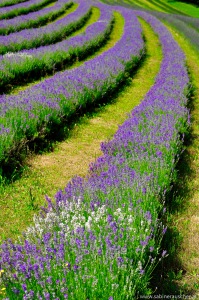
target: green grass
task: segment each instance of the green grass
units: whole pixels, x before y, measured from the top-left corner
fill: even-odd
[[[196,7],[195,5],[178,1],[172,0],[161,0],[161,2],[163,2],[170,6],[172,9],[176,9],[182,13],[184,13],[190,16],[199,18],[199,7]]]
[[[0,192],[0,208],[2,213],[0,223],[0,241],[7,237],[16,238],[32,221],[33,214],[36,213],[39,206],[44,204],[44,195],[53,196],[58,189],[63,188],[70,179],[75,175],[86,176],[89,163],[95,160],[100,154],[99,146],[101,142],[109,138],[114,134],[118,127],[127,117],[127,113],[131,111],[143,98],[148,90],[153,85],[155,76],[159,69],[162,55],[158,39],[148,25],[142,21],[145,34],[147,38],[147,56],[141,67],[129,82],[119,91],[117,96],[110,99],[111,103],[103,107],[103,105],[90,115],[86,115],[77,122],[70,131],[67,139],[63,143],[58,143],[55,147],[54,152],[32,157],[29,160],[29,167],[23,174],[22,178],[6,186],[2,186]],[[124,21],[117,12],[115,26],[108,44],[101,51],[105,51],[112,47],[122,35]]]
[[[199,8],[192,4],[188,4],[183,2],[172,0],[123,0],[124,3],[139,6],[146,9],[151,10],[153,10],[167,13],[180,14],[199,18]],[[106,0],[105,2],[112,4],[115,3],[120,4],[120,1],[116,0]]]

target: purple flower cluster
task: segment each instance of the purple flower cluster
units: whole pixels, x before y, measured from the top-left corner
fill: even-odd
[[[56,65],[64,65],[64,61],[70,63],[74,57],[78,57],[79,59],[83,56],[99,47],[107,38],[111,32],[113,20],[112,9],[107,10],[106,6],[102,4],[96,4],[100,9],[101,15],[98,21],[88,27],[85,32],[81,34],[55,44],[41,47],[16,53],[12,53],[2,56],[0,78],[0,87],[4,87],[6,84],[10,84],[20,78],[21,82],[27,72],[26,81],[28,76],[32,78],[31,74],[34,73],[34,78],[40,78],[42,74],[51,73],[55,69]]]
[[[115,46],[107,51],[77,68],[58,73],[51,78],[47,79],[36,85],[16,95],[0,95],[1,111],[1,119],[5,127],[11,130],[10,134],[12,149],[15,141],[25,137],[27,132],[36,132],[45,121],[45,125],[53,118],[69,117],[80,108],[85,107],[89,102],[97,101],[109,91],[118,86],[124,79],[128,70],[139,61],[142,55],[144,47],[144,43],[142,39],[141,31],[141,27],[132,12],[124,8],[120,10],[126,20],[123,37],[117,42]]]
[[[35,12],[32,12],[26,15],[18,16],[14,18],[7,20],[0,20],[0,34],[2,35],[6,35],[12,32],[20,31],[20,30],[38,26],[39,25],[43,25],[50,20],[51,20],[65,11],[65,10],[68,6],[70,4],[63,0],[58,0],[53,6],[45,8]]]
[[[12,6],[1,8],[0,9],[0,20],[3,19],[8,19],[14,17],[18,15],[25,14],[29,13],[29,12],[38,10],[42,7],[54,1],[55,0],[28,0],[30,1],[25,1],[25,3],[18,3]]]
[[[43,45],[52,44],[63,39],[64,38],[73,31],[82,25],[82,24],[89,16],[91,12],[91,4],[87,1],[79,0],[79,5],[76,11],[68,15],[61,19],[42,27],[33,29],[25,29],[19,32],[13,33],[7,36],[2,36],[0,42],[0,53],[4,54],[7,52],[14,52],[18,51],[22,49],[27,49],[37,47]],[[69,2],[69,0],[65,2]]]

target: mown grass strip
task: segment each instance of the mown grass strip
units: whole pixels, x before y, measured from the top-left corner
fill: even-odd
[[[168,227],[169,225],[168,235],[165,242],[166,243],[170,254],[163,265],[161,279],[158,284],[158,288],[157,292],[162,294],[189,295],[198,299],[199,295],[199,283],[198,279],[199,269],[199,254],[198,249],[199,227],[199,207],[198,203],[199,195],[199,84],[198,80],[199,76],[198,62],[199,58],[199,53],[178,30],[167,23],[165,24],[186,55],[186,60],[193,86],[194,92],[190,99],[191,119],[191,127],[190,136],[187,137],[186,144],[186,149],[178,166],[178,180],[173,195],[169,200]],[[160,278],[160,272],[158,272],[158,278]]]
[[[112,103],[97,109],[92,116],[86,115],[79,120],[76,124],[73,124],[73,128],[69,133],[68,139],[64,142],[60,143],[55,146],[54,152],[39,156],[33,156],[29,161],[30,168],[26,172],[21,179],[16,181],[9,185],[1,187],[1,192],[0,203],[2,214],[0,225],[1,230],[0,235],[2,240],[7,237],[14,238],[31,223],[33,214],[37,211],[37,207],[44,204],[44,195],[53,196],[58,189],[64,187],[69,180],[77,174],[81,176],[85,176],[88,168],[88,164],[101,154],[99,147],[100,142],[111,137],[117,129],[118,125],[122,123],[127,117],[127,113],[131,111],[136,104],[137,106],[154,82],[154,78],[159,70],[162,57],[161,51],[158,40],[151,29],[146,23],[142,21],[145,37],[146,35],[147,57],[141,67],[125,87],[121,89],[117,96],[110,99]],[[112,47],[122,33],[123,21],[117,18],[118,26],[116,26],[109,42],[103,50],[107,50]]]

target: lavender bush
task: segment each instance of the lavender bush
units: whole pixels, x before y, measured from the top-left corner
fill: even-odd
[[[140,16],[148,22],[159,36],[163,51],[163,60],[154,85],[146,95],[141,104],[132,111],[128,118],[120,127],[111,141],[102,143],[101,147],[103,154],[95,163],[91,164],[87,178],[75,177],[66,187],[64,191],[58,191],[53,202],[47,197],[48,208],[43,208],[41,215],[34,218],[34,225],[28,228],[24,234],[24,239],[17,244],[7,241],[1,245],[0,264],[1,276],[7,299],[134,299],[140,295],[147,295],[152,294],[148,286],[151,274],[157,262],[166,256],[166,251],[161,249],[161,240],[166,230],[162,223],[161,218],[165,211],[164,206],[164,195],[170,189],[170,185],[175,176],[175,166],[183,147],[183,138],[189,126],[189,113],[186,107],[189,89],[189,82],[184,55],[165,27],[155,18],[144,12],[131,12],[129,14]],[[118,7],[117,9],[125,13],[126,20],[130,20],[128,12]],[[118,43],[121,48],[116,48],[122,50],[124,43]]]
[[[98,21],[88,27],[84,33],[52,45],[44,46],[34,49],[13,53],[8,53],[0,59],[1,66],[0,77],[0,85],[2,93],[6,84],[13,85],[23,81],[34,80],[46,75],[54,73],[54,70],[63,69],[65,65],[71,63],[78,58],[79,60],[90,53],[94,53],[106,40],[110,34],[113,26],[114,18],[113,20],[112,10],[107,10],[106,6],[102,4],[97,6],[100,8],[101,16]]]
[[[68,15],[61,19],[47,25],[39,28],[29,29],[25,29],[19,32],[15,32],[7,36],[2,36],[0,43],[0,53],[4,54],[8,52],[15,52],[24,49],[28,49],[55,43],[65,38],[74,31],[82,26],[86,21],[89,17],[91,13],[91,6],[89,2],[85,1],[79,0],[79,5],[76,11]]]
[[[45,8],[35,12],[32,12],[26,15],[18,16],[14,18],[7,20],[0,20],[0,34],[3,35],[7,35],[13,32],[19,31],[23,29],[33,28],[39,26],[43,25],[50,21],[52,21],[60,15],[65,12],[66,9],[71,5],[72,5],[72,2],[67,3],[67,2],[62,0],[58,0],[53,6]]]
[[[0,9],[0,20],[3,19],[9,19],[14,17],[18,15],[24,14],[28,14],[29,12],[36,11],[40,9],[46,5],[53,2],[55,0],[29,0],[24,3],[20,3],[12,6],[6,7]]]

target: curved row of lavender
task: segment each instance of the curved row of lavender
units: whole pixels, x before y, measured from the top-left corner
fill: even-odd
[[[136,18],[131,15],[131,11],[122,11],[126,21],[124,34],[114,47],[93,59],[84,63],[85,64],[77,68],[57,73],[52,77],[37,84],[16,95],[0,95],[1,110],[0,115],[1,124],[0,137],[0,161],[15,147],[22,141],[28,137],[36,136],[41,132],[47,132],[54,122],[59,124],[63,119],[68,119],[80,109],[84,108],[93,102],[97,101],[109,91],[117,87],[119,83],[123,81],[126,75],[128,68],[137,63],[140,59],[144,50],[144,44],[141,38],[141,28]]]
[[[2,0],[0,4],[0,7],[5,7],[10,6],[24,2],[29,1],[27,0]]]
[[[0,58],[1,67],[0,76],[0,87],[2,92],[7,83],[13,85],[24,80],[28,81],[28,77],[30,81],[34,78],[34,80],[46,75],[47,74],[53,74],[55,69],[63,69],[66,64],[74,63],[73,62],[75,58],[81,59],[90,53],[94,53],[107,39],[111,32],[113,25],[114,18],[111,9],[107,10],[106,6],[102,4],[95,4],[100,10],[101,15],[98,21],[91,25],[81,34],[55,44],[41,47],[16,53],[8,53]]]
[[[7,36],[2,36],[0,42],[0,53],[4,54],[8,52],[14,52],[19,51],[23,49],[27,49],[39,47],[42,45],[49,45],[64,39],[64,38],[75,30],[82,26],[82,25],[89,17],[91,13],[91,3],[88,1],[78,0],[79,5],[77,9],[72,13],[54,22],[42,27],[30,29],[25,29],[19,32],[13,33]],[[70,3],[70,0],[65,1]]]
[[[82,299],[133,299],[140,295],[147,295],[151,292],[148,288],[149,280],[161,249],[160,242],[166,230],[159,217],[165,212],[164,205],[164,195],[170,188],[170,184],[173,178],[174,168],[182,148],[183,136],[188,127],[189,113],[186,107],[187,101],[189,81],[185,63],[185,57],[167,29],[155,18],[144,12],[125,11],[121,8],[116,8],[125,14],[126,20],[132,19],[135,26],[134,15],[140,16],[146,20],[158,34],[162,45],[163,53],[163,60],[155,84],[138,107],[132,111],[127,120],[120,126],[113,139],[106,143],[102,143],[101,148],[104,154],[91,165],[87,179],[76,177],[66,186],[65,191],[58,191],[53,202],[47,196],[48,208],[44,208],[42,216],[34,218],[34,225],[25,232],[25,241],[18,244],[8,241],[1,245],[0,269],[4,270],[2,278],[5,285],[8,297],[15,297],[19,299]],[[123,56],[124,37],[120,47],[115,47]],[[129,27],[124,36],[132,32]],[[128,49],[134,46],[131,40]],[[101,69],[100,58],[98,72]],[[93,71],[88,68],[88,75]],[[163,251],[161,257],[167,254]],[[118,53],[110,50],[111,54]]]
[[[44,6],[50,3],[54,2],[54,0],[30,0],[23,3],[20,3],[12,6],[0,8],[0,20],[3,19],[9,19],[18,15],[25,14],[29,13],[29,12],[38,10]]]
[[[53,6],[47,7],[35,12],[32,12],[26,15],[21,15],[11,19],[7,20],[0,20],[0,34],[3,35],[7,35],[13,32],[19,31],[23,29],[31,28],[35,27],[39,25],[43,25],[50,20],[52,21],[55,18],[65,11],[65,10],[68,6],[67,2],[63,0],[58,0]]]

